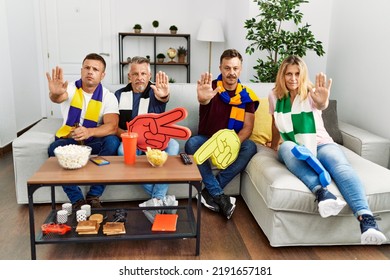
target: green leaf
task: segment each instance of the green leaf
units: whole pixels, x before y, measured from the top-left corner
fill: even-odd
[[[267,82],[274,82],[276,77],[279,66],[284,58],[289,55],[297,55],[303,58],[308,51],[315,51],[318,56],[323,56],[325,53],[323,49],[322,42],[315,39],[314,35],[310,30],[309,23],[301,24],[303,13],[299,10],[301,4],[309,3],[309,1],[303,0],[253,0],[257,3],[259,10],[259,14],[254,18],[246,20],[244,26],[247,30],[246,38],[249,42],[245,52],[251,55],[258,51],[267,53],[266,60],[257,59],[257,64],[253,67],[255,71],[254,81]],[[293,22],[296,26],[296,32],[283,29],[284,23]]]

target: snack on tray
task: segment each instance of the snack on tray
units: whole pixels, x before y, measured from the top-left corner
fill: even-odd
[[[107,223],[103,225],[103,233],[107,235],[125,234],[126,233],[125,229],[124,224],[123,222],[105,222]]]
[[[89,220],[95,220],[99,225],[103,220],[103,215],[101,214],[92,214],[89,218]]]
[[[152,149],[149,147],[147,147],[146,155],[149,162],[153,167],[158,167],[163,165],[166,161],[168,157],[168,154],[164,151],[162,151],[158,149]]]
[[[82,221],[78,222],[78,224],[76,228],[76,232],[77,232],[80,234],[97,234],[99,229],[100,225],[96,220],[88,220],[86,221]]]

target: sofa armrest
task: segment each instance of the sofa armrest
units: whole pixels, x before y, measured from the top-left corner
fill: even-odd
[[[339,128],[342,134],[343,141],[343,145],[347,148],[351,150],[366,159],[367,159],[384,167],[387,168],[389,167],[390,153],[390,140],[379,136],[372,133],[347,123],[339,121]]]
[[[18,203],[22,204],[27,202],[27,187],[26,187],[28,179],[33,175],[48,158],[48,147],[54,140],[55,133],[62,123],[62,119],[43,119],[29,130],[24,133],[13,141],[12,145],[13,149],[13,154],[14,170],[16,194]]]

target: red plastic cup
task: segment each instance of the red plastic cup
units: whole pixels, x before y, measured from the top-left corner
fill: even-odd
[[[121,134],[122,141],[123,145],[124,155],[124,160],[126,164],[134,164],[136,160],[136,154],[137,144],[138,134],[134,132],[126,132]]]

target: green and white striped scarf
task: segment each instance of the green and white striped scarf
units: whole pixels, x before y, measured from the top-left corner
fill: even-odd
[[[316,127],[313,112],[308,98],[301,100],[299,94],[294,100],[293,104],[291,104],[291,98],[290,93],[282,99],[277,99],[274,114],[275,123],[279,131],[281,136],[284,141],[292,141],[299,145],[302,145],[306,147],[315,155],[317,154]]]

